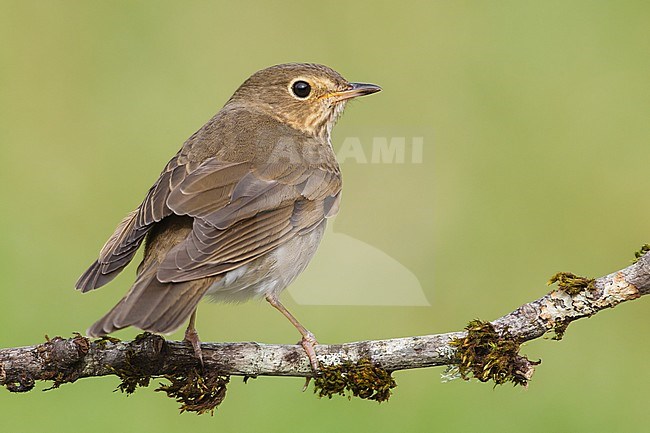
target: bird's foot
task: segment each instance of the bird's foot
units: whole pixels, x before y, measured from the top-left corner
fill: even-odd
[[[315,347],[318,343],[315,337],[311,332],[306,332],[303,336],[300,342],[301,345],[305,351],[309,359],[312,369],[314,373],[318,373],[319,369],[319,365],[317,357],[315,350]]]
[[[203,357],[202,355],[201,344],[198,334],[196,330],[192,328],[192,329],[188,328],[185,333],[184,341],[190,344],[194,351],[195,356],[199,359],[202,367],[204,366]]]
[[[300,342],[301,345],[305,351],[309,359],[314,375],[318,374],[319,366],[317,356],[315,351],[315,347],[318,343],[315,337],[311,332],[307,332],[302,338]],[[302,391],[306,391],[311,380],[311,377],[307,376]]]

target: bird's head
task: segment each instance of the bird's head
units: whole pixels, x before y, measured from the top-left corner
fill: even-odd
[[[329,137],[332,128],[341,114],[347,102],[353,98],[378,92],[382,89],[375,84],[355,83],[349,82],[334,70],[324,65],[301,63],[293,63],[273,66],[256,72],[241,85],[231,98],[228,103],[246,107],[262,109],[289,126],[314,136]]]

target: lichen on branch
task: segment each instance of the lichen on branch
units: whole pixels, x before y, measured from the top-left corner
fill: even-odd
[[[315,381],[317,394],[321,396],[345,395],[379,401],[387,400],[395,384],[391,373],[401,370],[438,366],[458,366],[461,377],[502,383],[527,384],[538,362],[529,360],[519,353],[522,343],[538,338],[553,330],[559,338],[570,323],[650,293],[650,246],[644,246],[634,264],[596,279],[581,277],[568,273],[558,273],[550,280],[558,284],[558,288],[491,322],[473,321],[462,331],[439,334],[316,346],[316,353],[323,366]],[[277,345],[252,342],[236,343],[201,343],[204,364],[202,368],[191,347],[183,342],[167,341],[158,335],[144,334],[131,341],[104,338],[92,341],[76,333],[72,339],[56,337],[34,346],[0,349],[0,384],[12,392],[25,392],[33,389],[37,381],[50,381],[55,388],[82,378],[115,375],[123,379],[119,389],[129,392],[149,384],[153,378],[166,378],[171,383],[157,388],[181,403],[181,411],[211,412],[224,398],[228,376],[237,375],[246,377],[277,376],[314,377],[309,360],[300,345]]]

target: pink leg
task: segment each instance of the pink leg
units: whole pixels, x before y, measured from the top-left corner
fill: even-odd
[[[300,343],[309,358],[313,371],[318,372],[318,362],[315,347],[318,343],[314,335],[301,324],[298,321],[282,304],[276,297],[268,295],[266,299],[270,304],[284,315],[294,326],[298,330],[302,336],[301,342]]]
[[[190,318],[188,326],[185,332],[184,340],[191,344],[194,351],[195,355],[200,361],[203,366],[203,360],[201,347],[201,343],[197,332],[195,328],[196,314],[196,308]]]

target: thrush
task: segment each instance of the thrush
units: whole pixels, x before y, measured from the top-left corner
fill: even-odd
[[[314,369],[319,368],[315,351],[316,339],[280,302],[279,295],[305,268],[313,257],[322,238],[327,220],[338,212],[342,185],[341,174],[329,139],[332,129],[349,99],[381,91],[377,85],[347,82],[339,73],[323,65],[294,63],[273,66],[256,72],[239,87],[221,110],[185,142],[180,150],[168,163],[139,206],[124,218],[100,251],[98,258],[75,283],[78,290],[87,292],[105,285],[124,269],[144,241],[144,257],[138,267],[135,281],[127,293],[111,310],[88,329],[87,334],[93,337],[105,335],[129,326],[156,333],[169,334],[190,319],[184,336],[202,362],[200,341],[194,325],[198,302],[207,295],[218,301],[239,302],[254,298],[264,298],[293,324],[302,336],[301,343]]]

